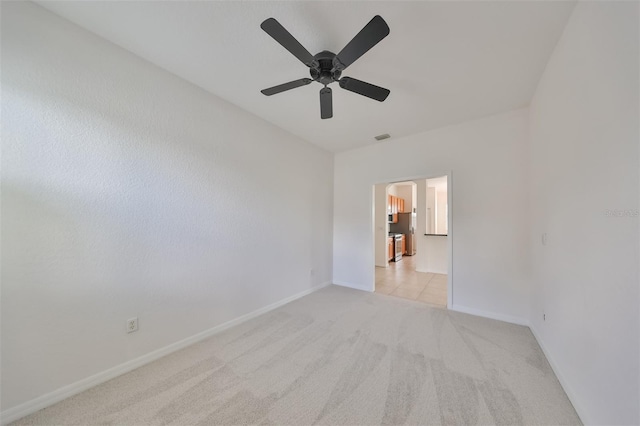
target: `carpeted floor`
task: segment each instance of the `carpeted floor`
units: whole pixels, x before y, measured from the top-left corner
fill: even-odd
[[[581,424],[578,417],[528,328],[431,307],[421,303],[383,295],[330,286],[269,313],[19,420],[16,424],[116,424],[120,425],[163,424],[231,424],[292,425],[329,424],[349,425],[406,424],[470,424],[530,425]]]

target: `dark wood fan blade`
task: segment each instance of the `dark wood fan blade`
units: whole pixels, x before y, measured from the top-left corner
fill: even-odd
[[[343,77],[339,82],[340,87],[346,90],[377,100],[381,102],[385,100],[391,92],[389,90],[372,84],[349,77]]]
[[[261,90],[262,94],[269,96],[289,90],[306,85],[312,82],[314,80],[307,78],[296,80],[265,89]]]
[[[334,60],[334,67],[340,70],[344,70],[388,35],[390,31],[388,26],[382,17],[376,15],[338,54]]]
[[[332,102],[332,91],[329,87],[325,87],[320,90],[320,95],[321,119],[327,119],[333,117]]]
[[[317,65],[317,63],[314,58],[307,49],[302,46],[275,18],[269,18],[261,23],[261,28],[275,40],[302,62],[309,67],[313,67]]]

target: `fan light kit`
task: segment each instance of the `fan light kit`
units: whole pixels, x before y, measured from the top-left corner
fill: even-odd
[[[274,18],[270,18],[261,23],[261,28],[268,34],[309,68],[311,78],[302,78],[260,91],[265,95],[269,96],[309,84],[315,81],[325,86],[320,90],[320,107],[322,120],[333,117],[332,102],[332,89],[326,86],[334,82],[338,82],[341,88],[370,98],[382,102],[390,95],[390,90],[350,77],[341,77],[342,72],[354,62],[388,35],[390,31],[388,26],[382,17],[376,15],[337,55],[326,50],[313,55],[305,48]]]

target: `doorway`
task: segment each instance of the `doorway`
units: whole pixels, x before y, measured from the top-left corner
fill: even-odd
[[[443,308],[452,305],[451,250],[451,188],[449,174],[445,175],[395,182],[388,182],[374,185],[374,240],[375,244],[374,291],[380,294],[412,300]]]

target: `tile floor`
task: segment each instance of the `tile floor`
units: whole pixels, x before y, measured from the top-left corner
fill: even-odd
[[[403,298],[422,302],[441,307],[446,307],[447,303],[447,274],[440,274],[417,272],[415,269],[415,256],[404,256],[400,262],[390,262],[388,268],[376,267],[375,274],[376,283],[375,286],[375,291],[379,293]]]

